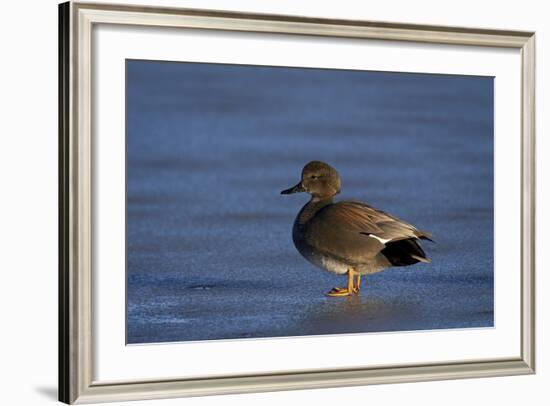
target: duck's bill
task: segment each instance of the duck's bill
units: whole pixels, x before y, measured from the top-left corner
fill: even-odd
[[[296,185],[288,189],[281,191],[280,193],[285,195],[290,194],[301,192],[305,192],[305,190],[301,182]]]

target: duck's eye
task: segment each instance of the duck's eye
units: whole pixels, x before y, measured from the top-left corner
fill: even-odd
[[[314,179],[313,180],[318,178],[318,176],[316,175],[312,175],[311,174],[310,179]]]

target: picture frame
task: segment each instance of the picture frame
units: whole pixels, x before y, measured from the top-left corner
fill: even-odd
[[[59,5],[59,400],[68,404],[254,392],[467,378],[533,374],[535,370],[535,67],[535,33],[528,32],[329,19],[205,10],[70,2]],[[93,30],[100,25],[145,27],[188,28],[219,32],[261,33],[348,39],[373,40],[472,47],[519,49],[521,61],[521,84],[520,173],[520,268],[518,272],[521,279],[519,308],[520,316],[520,342],[519,355],[492,359],[470,359],[448,362],[410,363],[299,370],[206,376],[97,381],[94,375],[95,352],[93,320],[93,299],[94,279],[92,262],[94,220],[92,167],[95,161],[92,138],[94,75],[92,68],[94,51]]]

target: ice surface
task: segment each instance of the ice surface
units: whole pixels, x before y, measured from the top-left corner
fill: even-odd
[[[128,61],[127,150],[128,343],[135,343],[453,328],[493,326],[493,78],[235,66],[223,65]],[[433,233],[436,244],[422,243],[433,263],[392,269],[364,278],[360,297],[331,299],[323,294],[346,279],[320,270],[305,261],[294,248],[291,237],[293,219],[308,197],[304,195],[280,196],[279,191],[297,183],[303,164],[315,159],[328,162],[340,171],[343,187],[338,199],[358,199],[378,207]]]

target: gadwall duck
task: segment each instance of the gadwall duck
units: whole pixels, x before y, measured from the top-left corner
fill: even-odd
[[[419,230],[412,225],[389,214],[361,202],[349,201],[333,202],[333,197],[340,192],[341,184],[338,172],[328,164],[318,161],[312,161],[305,165],[302,171],[301,181],[296,185],[280,193],[289,194],[300,192],[308,192],[312,198],[298,213],[293,226],[293,241],[299,253],[316,266],[334,273],[348,276],[347,286],[343,288],[334,288],[326,294],[330,296],[349,296],[359,292],[362,275],[378,272],[393,266],[407,266],[420,262],[431,263],[419,243],[421,239],[431,240],[431,234]]]

